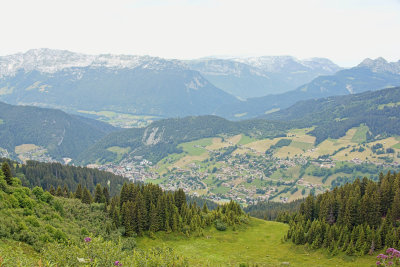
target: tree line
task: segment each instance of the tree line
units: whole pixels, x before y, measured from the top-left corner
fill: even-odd
[[[160,231],[175,232],[180,232],[187,235],[196,234],[201,235],[203,229],[213,225],[219,230],[223,231],[230,227],[236,228],[239,225],[248,224],[248,217],[237,202],[231,201],[227,204],[219,205],[187,196],[182,189],[172,192],[163,191],[158,185],[150,184],[146,184],[124,183],[119,194],[113,197],[110,197],[108,186],[102,186],[97,183],[93,195],[87,187],[79,184],[74,192],[69,190],[68,186],[54,188],[52,185],[49,191],[51,195],[60,197],[80,199],[82,203],[88,204],[95,203],[103,203],[104,211],[108,217],[112,219],[114,229],[122,227],[126,236],[142,235],[145,233],[152,235],[156,232]],[[212,207],[209,209],[207,202]],[[200,207],[198,203],[204,203]]]
[[[58,186],[63,189],[67,188],[70,191],[75,191],[80,183],[82,190],[85,186],[90,192],[94,193],[97,183],[104,187],[104,186],[108,186],[110,195],[115,195],[119,193],[123,184],[127,179],[121,176],[115,175],[109,172],[102,171],[95,169],[84,167],[79,167],[68,165],[63,165],[59,163],[46,163],[34,161],[28,161],[24,164],[19,163],[8,159],[2,158],[0,162],[6,162],[10,168],[12,175],[19,178],[24,186],[32,188],[36,186],[42,187],[45,190],[50,191],[52,186],[56,190]]]
[[[383,248],[400,246],[400,174],[388,172],[386,175],[380,174],[379,181],[375,182],[366,178],[356,179],[353,183],[338,187],[329,192],[317,196],[309,195],[301,205],[299,211],[293,215],[290,221],[290,226],[286,238],[296,244],[307,244],[314,248],[325,248],[333,254],[342,251],[349,255],[363,255]]]

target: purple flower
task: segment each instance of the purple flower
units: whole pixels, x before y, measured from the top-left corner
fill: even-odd
[[[114,266],[122,266],[122,263],[118,262],[120,261],[115,261],[114,264]]]
[[[388,263],[389,266],[393,265],[393,263],[394,262],[390,261]]]
[[[376,257],[379,259],[379,258],[382,259],[387,259],[388,257],[388,256],[384,254],[380,254]]]
[[[84,240],[86,243],[91,242],[92,239],[89,237],[85,237]]]
[[[377,260],[376,265],[380,266],[378,265],[381,265],[381,263],[382,262],[378,261]]]

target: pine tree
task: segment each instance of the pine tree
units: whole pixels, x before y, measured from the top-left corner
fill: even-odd
[[[67,186],[68,185],[64,185],[63,190],[63,195],[65,198],[69,198],[69,190]]]
[[[12,184],[12,174],[9,164],[7,162],[3,162],[2,165],[1,169],[3,173],[5,180],[9,186],[10,185]]]
[[[103,203],[104,201],[103,191],[100,184],[97,184],[95,190],[94,202],[99,203]]]
[[[50,192],[51,195],[55,196],[56,192],[52,184],[50,187],[49,193]]]
[[[153,203],[151,203],[150,212],[150,223],[149,230],[154,233],[158,231],[159,229],[159,220],[156,207],[155,207]]]
[[[206,202],[204,202],[203,206],[202,211],[207,214],[209,212]]]
[[[128,184],[126,183],[124,183],[121,189],[120,198],[120,208],[122,209],[124,203],[128,201],[129,199],[129,191]]]
[[[82,198],[83,191],[82,193],[82,187],[80,183],[79,183],[75,192],[75,198],[79,199],[83,199]]]
[[[136,218],[137,232],[140,236],[142,234],[144,230],[146,230],[147,227],[146,222],[147,215],[147,211],[144,200],[143,196],[139,191],[136,197]]]
[[[60,197],[63,196],[63,192],[60,186],[58,186],[56,192],[56,196]]]
[[[103,189],[103,194],[105,201],[106,205],[109,205],[110,203],[110,196],[109,191],[107,186],[106,185]]]
[[[89,204],[93,203],[92,202],[92,197],[88,189],[87,188],[86,186],[83,191],[82,198],[82,203]]]
[[[175,196],[174,195],[175,203],[175,204],[178,209],[180,213],[182,208],[182,207],[185,203],[186,205],[186,196],[183,190],[181,189],[177,189],[179,190],[174,192]]]
[[[352,238],[349,243],[345,252],[346,254],[350,256],[354,254],[355,250],[354,248],[354,244],[353,244],[354,242]]]
[[[400,188],[397,188],[395,192],[395,194],[394,199],[392,203],[391,208],[392,221],[393,223],[400,219]]]

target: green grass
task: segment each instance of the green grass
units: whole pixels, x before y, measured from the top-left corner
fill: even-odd
[[[378,110],[383,110],[385,106],[386,107],[395,107],[400,105],[400,102],[395,103],[391,102],[393,103],[382,104],[378,106]]]
[[[290,146],[302,149],[304,151],[305,151],[314,147],[313,144],[309,143],[296,141],[292,141],[290,145]]]
[[[392,148],[399,149],[400,149],[400,143],[398,143],[394,145],[393,144]]]
[[[208,146],[212,144],[212,138],[204,138],[206,139],[202,139],[190,142],[180,144],[179,147],[180,147],[191,156],[198,156],[203,154],[207,152],[203,147],[204,147]]]
[[[289,263],[289,266],[355,266],[375,266],[375,256],[352,257],[341,255],[333,257],[320,250],[315,251],[307,249],[305,246],[297,246],[289,242],[283,242],[282,239],[288,228],[288,225],[275,222],[269,222],[252,218],[250,225],[246,229],[242,229],[235,232],[229,229],[224,232],[219,232],[213,228],[205,231],[203,237],[187,237],[177,234],[157,233],[157,239],[151,239],[146,237],[138,238],[137,240],[139,248],[147,248],[164,245],[174,248],[175,251],[184,255],[189,259],[190,266],[239,266],[240,263],[257,264],[260,266],[283,266],[282,263]]]
[[[242,136],[239,142],[238,141],[238,145],[245,145],[255,141],[257,140],[253,138],[246,135],[242,135]]]
[[[221,185],[220,186],[212,189],[211,191],[215,194],[227,194],[225,193],[229,192],[230,188],[225,187]]]
[[[123,147],[114,146],[112,147],[107,148],[107,150],[116,154],[117,154],[117,157],[115,161],[119,162],[125,154],[129,153],[130,151],[130,147],[123,148]]]
[[[125,113],[121,113],[110,111],[97,111],[99,112],[94,111],[78,110],[79,113],[95,115],[98,116],[98,120],[108,123],[112,125],[124,128],[131,127],[144,127],[146,126],[155,120],[160,118],[159,117],[148,115],[137,115]]]
[[[357,130],[353,137],[351,141],[357,143],[361,143],[366,141],[366,135],[369,130],[368,126],[362,125],[357,129]]]

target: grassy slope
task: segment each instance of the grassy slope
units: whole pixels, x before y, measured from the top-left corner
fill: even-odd
[[[305,246],[296,246],[289,242],[282,243],[282,238],[288,229],[288,225],[275,222],[269,222],[252,218],[250,227],[245,230],[220,232],[214,229],[207,230],[204,237],[194,237],[188,238],[175,234],[157,233],[157,238],[155,239],[144,237],[137,240],[139,247],[148,248],[165,244],[167,246],[172,247],[178,252],[188,257],[191,266],[237,266],[241,263],[258,264],[258,266],[279,266],[288,261],[292,266],[375,266],[375,256],[351,257],[340,255],[332,257],[319,250],[317,251],[308,250]]]

